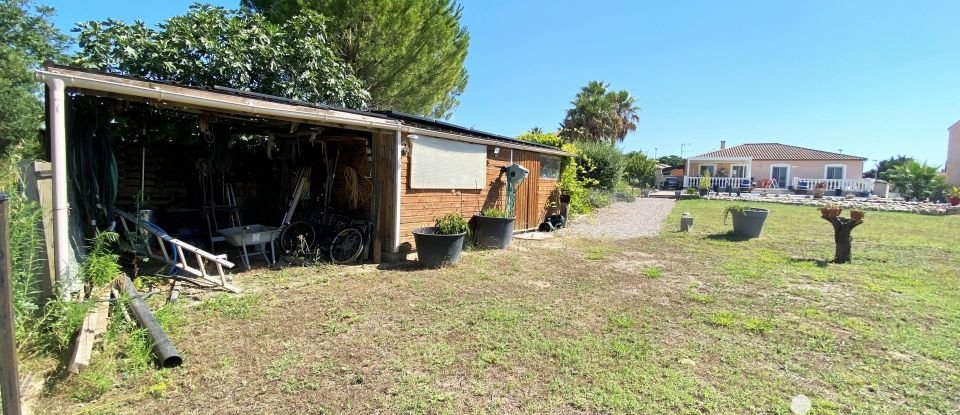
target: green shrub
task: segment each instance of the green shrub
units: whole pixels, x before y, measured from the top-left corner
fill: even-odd
[[[587,187],[579,178],[581,167],[576,158],[568,157],[563,160],[558,186],[558,190],[562,193],[570,197],[568,208],[570,215],[588,213],[592,211],[592,207],[587,203]],[[562,145],[562,150],[572,154],[579,154],[579,149],[576,145],[570,143]]]
[[[578,179],[588,187],[597,187],[609,190],[613,190],[623,177],[626,165],[626,158],[619,148],[609,144],[588,142],[581,142],[577,144],[580,157],[579,161],[582,165]]]
[[[588,203],[587,186],[579,178],[582,167],[575,157],[565,157],[562,161],[557,187],[559,192],[570,197],[568,208],[568,215],[588,213],[594,208]],[[520,135],[517,139],[557,147],[568,153],[579,155],[581,150],[574,144],[566,142],[555,134],[530,131]]]
[[[711,176],[709,172],[710,171],[705,171],[701,174],[700,179],[698,184],[698,188],[704,190],[710,190]]]
[[[636,195],[633,188],[629,186],[625,180],[623,180],[615,186],[615,189],[611,196],[614,201],[627,202],[634,202],[636,199]]]
[[[586,194],[585,202],[592,212],[593,209],[605,207],[610,205],[610,193],[605,191],[601,189],[587,189]]]
[[[484,209],[481,213],[481,216],[493,218],[508,218],[512,217],[504,210],[493,207]]]
[[[626,154],[625,171],[624,178],[632,183],[642,187],[652,186],[654,182],[657,160],[648,157],[642,152],[635,151]]]
[[[468,232],[469,229],[468,224],[461,214],[457,213],[451,213],[436,219],[435,226],[438,228],[437,233],[443,235],[458,234]]]
[[[749,209],[749,207],[745,205],[730,205],[725,208],[723,212],[723,223],[726,224],[730,213],[743,213],[744,211]]]
[[[120,268],[118,262],[119,256],[113,253],[111,249],[112,245],[117,242],[119,235],[113,232],[98,232],[93,239],[93,244],[81,267],[81,276],[84,282],[95,287],[101,287],[106,285],[113,281],[120,273]]]

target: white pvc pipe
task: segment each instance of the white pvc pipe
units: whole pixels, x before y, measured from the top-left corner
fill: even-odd
[[[67,277],[69,264],[69,247],[68,214],[69,210],[67,185],[66,123],[65,110],[65,86],[63,81],[59,79],[53,79],[48,84],[50,88],[50,108],[49,108],[53,179],[53,212],[55,241],[54,242],[54,256],[56,263],[56,275],[58,283],[63,283]]]
[[[393,197],[394,202],[392,242],[392,253],[399,253],[400,238],[401,204],[401,171],[402,149],[402,141],[401,132],[398,128],[395,133],[394,179],[395,184]]]

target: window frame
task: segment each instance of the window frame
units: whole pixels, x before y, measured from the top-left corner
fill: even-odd
[[[539,171],[539,179],[546,180],[559,180],[562,168],[562,158],[558,156],[549,155],[545,154],[540,154],[539,157],[540,168]],[[556,169],[555,176],[549,177],[544,176],[544,170],[545,160],[556,160]]]
[[[848,169],[846,164],[826,164],[824,167],[824,173],[823,178],[829,180],[845,180],[847,177],[847,173]],[[829,172],[831,168],[841,168],[841,177],[833,179],[829,178]]]
[[[777,182],[778,188],[787,188],[792,178],[791,165],[782,163],[779,163],[770,165],[768,179],[775,179],[773,174],[774,168],[786,168],[785,183]]]

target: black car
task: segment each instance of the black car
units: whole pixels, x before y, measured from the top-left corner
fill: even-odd
[[[681,178],[674,176],[666,176],[660,186],[661,190],[681,190]]]

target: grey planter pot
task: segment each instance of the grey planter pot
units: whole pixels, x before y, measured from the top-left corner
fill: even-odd
[[[701,197],[706,196],[709,194],[709,189],[706,189],[698,188],[698,192]]]
[[[769,211],[766,209],[748,208],[742,212],[731,212],[733,224],[734,233],[749,238],[756,238],[760,236],[764,223],[768,215]]]
[[[497,218],[477,215],[473,217],[475,228],[475,236],[474,240],[477,245],[484,248],[503,249],[507,248],[511,244],[514,230],[515,218]]]
[[[466,233],[462,233],[449,235],[436,234],[437,227],[426,227],[424,228],[418,228],[413,231],[418,259],[421,264],[426,267],[433,268],[439,267],[445,264],[453,264],[459,261],[461,256]]]

